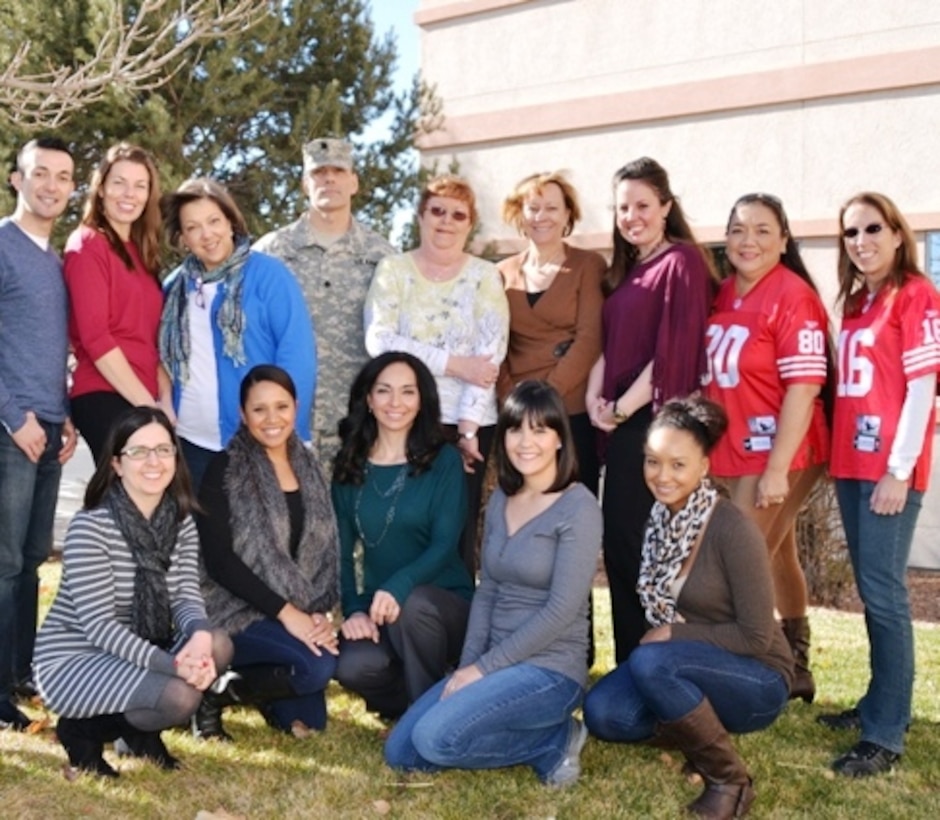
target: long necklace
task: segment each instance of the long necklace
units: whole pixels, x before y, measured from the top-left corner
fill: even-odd
[[[395,516],[397,502],[406,482],[409,465],[406,461],[399,470],[394,480],[386,490],[381,490],[372,471],[371,465],[367,464],[365,480],[358,490],[354,510],[354,518],[358,534],[364,548],[374,549],[379,547],[384,539]],[[366,537],[360,516],[360,507],[367,485],[381,499],[392,499],[386,512],[384,526],[377,540],[372,542]]]

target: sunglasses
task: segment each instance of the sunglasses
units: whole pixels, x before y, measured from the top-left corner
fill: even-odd
[[[882,231],[885,226],[880,223],[873,223],[861,228],[854,227],[846,228],[843,232],[843,238],[852,240],[857,237],[862,231],[866,234],[871,235],[876,235]]]
[[[445,208],[437,205],[429,206],[427,210],[436,218],[442,218],[449,215],[452,220],[459,223],[467,221],[469,218],[469,213],[462,211],[449,211]]]

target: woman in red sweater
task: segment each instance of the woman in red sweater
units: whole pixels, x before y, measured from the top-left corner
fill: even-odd
[[[168,380],[159,363],[156,340],[163,300],[159,283],[160,187],[156,167],[150,154],[137,146],[121,143],[110,148],[93,175],[79,228],[67,239],[64,261],[64,273],[71,304],[68,335],[77,360],[70,397],[73,420],[99,462],[105,439],[114,420],[131,406],[158,405],[173,419]]]

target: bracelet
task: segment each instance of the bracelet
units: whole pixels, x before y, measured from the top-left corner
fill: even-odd
[[[612,413],[614,421],[618,424],[622,424],[630,418],[629,414],[624,412],[620,410],[620,409],[618,404],[616,400],[613,404],[613,409]]]

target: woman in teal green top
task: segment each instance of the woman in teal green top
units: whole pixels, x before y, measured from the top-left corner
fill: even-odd
[[[462,647],[474,584],[459,554],[459,541],[466,517],[467,498],[462,460],[456,448],[446,443],[440,423],[439,400],[433,375],[421,361],[408,353],[392,351],[378,356],[363,367],[351,388],[348,416],[341,424],[342,447],[335,463],[332,491],[341,544],[341,588],[344,619],[336,677],[344,687],[363,696],[369,710],[394,719],[456,664]],[[361,547],[361,565],[357,568],[356,547]]]

